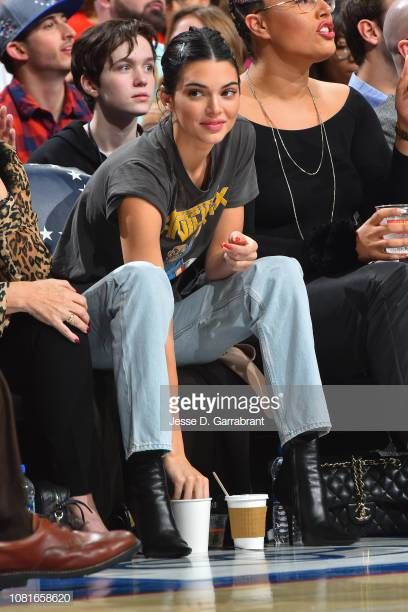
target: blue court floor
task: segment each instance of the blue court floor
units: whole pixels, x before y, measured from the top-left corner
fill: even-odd
[[[41,609],[37,604],[24,605],[23,602],[33,601],[36,594],[53,593],[69,593],[70,604],[48,605],[44,609],[147,610],[185,610],[191,612],[198,610],[281,610],[322,612],[326,610],[366,610],[394,612],[408,609],[408,539],[364,539],[351,547],[321,547],[317,548],[293,547],[267,548],[263,551],[211,551],[208,557],[199,555],[172,561],[146,559],[139,557],[108,570],[84,578],[67,580],[30,580],[25,587],[0,591],[0,605],[7,609]]]

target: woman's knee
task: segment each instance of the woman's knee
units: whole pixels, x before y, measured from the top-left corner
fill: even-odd
[[[149,262],[141,261],[135,261],[123,265],[114,272],[115,281],[119,283],[121,288],[136,295],[138,299],[158,300],[162,303],[168,303],[173,304],[174,300],[171,285],[165,272],[162,268]]]
[[[271,256],[258,259],[253,265],[251,269],[253,279],[259,280],[263,283],[268,282],[272,282],[275,286],[284,283],[288,288],[292,285],[300,285],[304,288],[303,276],[303,272],[299,263],[296,259],[283,256]]]
[[[369,296],[373,299],[377,297],[391,299],[393,295],[408,295],[408,267],[406,263],[395,261],[379,261],[374,263],[365,265],[346,277],[345,282],[346,291],[351,289],[358,293]]]

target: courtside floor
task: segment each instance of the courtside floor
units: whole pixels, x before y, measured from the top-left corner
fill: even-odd
[[[267,548],[263,551],[213,551],[207,556],[191,556],[186,559],[168,561],[136,558],[115,568],[80,579],[64,580],[30,580],[25,587],[0,591],[0,604],[3,609],[41,609],[38,605],[11,604],[12,596],[20,602],[24,595],[70,592],[74,598],[70,604],[40,606],[42,610],[123,610],[169,611],[174,610],[190,612],[203,611],[257,611],[261,610],[313,612],[338,611],[384,611],[389,612],[408,611],[408,539],[376,539],[364,539],[351,547],[323,547],[315,548],[293,547]]]

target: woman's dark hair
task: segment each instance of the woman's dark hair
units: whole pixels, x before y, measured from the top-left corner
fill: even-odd
[[[366,43],[360,34],[357,27],[359,22],[364,19],[375,21],[382,30],[386,9],[385,0],[345,0],[341,6],[341,14],[344,26],[346,42],[357,64],[361,65],[364,61],[367,51]]]
[[[181,33],[172,39],[168,45],[161,61],[163,73],[162,87],[167,94],[174,95],[182,69],[188,64],[192,62],[204,60],[227,61],[233,65],[236,70],[239,81],[239,70],[237,62],[230,48],[220,34],[216,31],[209,28],[198,28],[190,27],[189,31]]]
[[[81,78],[83,74],[94,84],[99,86],[101,73],[107,60],[110,60],[112,53],[123,43],[128,43],[128,55],[132,52],[135,46],[135,40],[137,36],[144,37],[149,43],[152,49],[153,58],[155,59],[155,48],[157,43],[154,30],[148,23],[133,19],[119,19],[109,20],[88,29],[73,44],[71,70],[74,83],[84,97],[89,107],[93,110],[95,105],[95,100],[84,91],[81,84]]]
[[[253,13],[265,7],[263,0],[243,1],[229,0],[229,8],[231,16],[235,24],[235,26],[245,45],[250,55],[253,55],[253,50],[250,31],[245,22],[246,15]]]

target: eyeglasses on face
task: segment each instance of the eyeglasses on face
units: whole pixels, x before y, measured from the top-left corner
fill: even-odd
[[[269,5],[257,10],[256,13],[262,12],[271,9],[286,5],[292,5],[296,6],[301,13],[308,13],[314,10],[317,4],[323,0],[283,0],[271,5]],[[324,4],[328,5],[331,12],[335,11],[336,0],[325,0]]]

